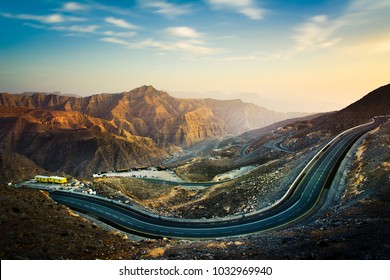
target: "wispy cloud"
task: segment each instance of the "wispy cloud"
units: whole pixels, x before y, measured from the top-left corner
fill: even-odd
[[[118,37],[123,38],[132,37],[136,35],[137,33],[132,31],[130,32],[118,32],[110,31],[107,31],[103,32],[104,37],[105,36],[112,37]]]
[[[370,0],[353,0],[349,5],[347,10],[350,12],[358,11],[369,12],[374,10],[387,9],[390,7],[390,2],[387,0],[378,0],[374,1]]]
[[[215,48],[209,47],[202,42],[198,41],[193,41],[189,40],[191,41],[179,41],[172,44],[172,50],[177,51],[181,51],[185,53],[193,54],[198,55],[211,55],[221,53],[223,50],[219,48]]]
[[[135,29],[138,28],[134,25],[122,19],[120,19],[112,17],[109,17],[105,18],[105,20],[106,22],[121,28],[128,29]]]
[[[106,32],[104,37],[99,40],[101,41],[124,46],[130,49],[156,49],[165,53],[170,52],[174,52],[183,54],[196,56],[218,54],[224,51],[223,49],[212,47],[206,42],[203,40],[204,34],[199,32],[193,28],[186,26],[181,26],[177,27],[172,27],[164,29],[163,31],[158,33],[163,36],[159,39],[152,38],[137,40],[137,37],[133,40],[125,40],[114,33]]]
[[[87,25],[83,26],[77,25],[72,25],[70,26],[54,26],[50,28],[51,30],[64,31],[69,32],[88,33],[95,33],[99,27],[98,25]]]
[[[90,9],[91,8],[87,5],[82,3],[74,2],[68,2],[64,3],[61,9],[63,11],[71,12],[80,11],[85,11]]]
[[[126,47],[130,49],[137,49],[152,48],[156,48],[166,50],[171,50],[171,48],[167,45],[150,38],[140,41],[132,41],[132,42],[117,38],[113,37],[105,37],[100,39],[100,41],[110,43],[121,45]]]
[[[68,17],[58,13],[45,15],[41,15],[23,14],[16,14],[18,15],[7,13],[1,13],[0,15],[4,17],[9,18],[25,20],[30,20],[39,22],[45,24],[50,24],[61,23],[69,21],[83,21],[83,19],[74,17]]]
[[[318,49],[331,47],[338,43],[342,39],[339,37],[335,37],[334,34],[343,24],[343,22],[339,20],[330,21],[326,15],[318,15],[311,18],[306,22],[299,26],[295,30],[295,34],[293,38],[295,42],[295,52],[300,52],[310,50],[314,50]]]
[[[301,24],[294,29],[294,34],[292,37],[295,43],[295,48],[286,56],[291,56],[300,52],[309,51],[333,47],[342,41],[354,36],[352,30],[359,28],[359,37],[364,33],[364,26],[368,26],[374,24],[377,31],[388,34],[388,29],[390,25],[383,24],[387,20],[390,9],[390,1],[386,0],[379,0],[374,2],[367,0],[353,0],[346,8],[343,14],[332,19],[325,15],[317,15],[310,18],[305,22]],[[386,44],[381,44],[377,49],[387,49]],[[354,41],[359,40],[358,37]]]
[[[259,20],[263,18],[266,11],[265,9],[259,8],[253,0],[207,0],[208,3],[215,9],[228,9],[233,10],[238,13],[244,15],[249,18],[253,20]]]
[[[104,37],[100,39],[100,41],[105,42],[116,44],[122,45],[125,46],[129,46],[130,44],[130,43],[121,39],[116,38],[112,37]]]
[[[217,54],[223,52],[223,49],[209,47],[204,41],[191,39],[187,40],[182,39],[173,41],[160,41],[150,38],[144,40],[132,42],[117,38],[113,37],[105,37],[100,39],[100,41],[121,45],[126,47],[130,49],[141,49],[152,48],[157,49],[163,51],[176,52],[184,54],[197,55],[208,55]]]
[[[166,29],[166,33],[172,36],[188,38],[197,38],[201,37],[201,34],[194,29],[186,26],[182,26],[178,27],[174,27],[168,28]]]
[[[72,1],[66,2],[56,11],[62,12],[75,13],[92,11],[94,10],[112,14],[124,16],[128,16],[133,14],[133,12],[128,9],[121,7],[104,4],[95,1],[89,0],[82,2],[78,2]]]
[[[169,18],[175,18],[175,17],[192,13],[192,7],[187,4],[183,5],[185,4],[180,5],[171,3],[166,1],[157,1],[152,0],[148,1],[139,1],[141,7],[153,9],[155,13],[160,14]]]

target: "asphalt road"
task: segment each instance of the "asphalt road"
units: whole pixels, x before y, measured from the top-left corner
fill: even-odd
[[[194,187],[208,187],[225,182],[226,181],[210,182],[179,182],[167,180],[151,178],[138,178],[152,183],[164,184],[172,186]]]
[[[247,151],[251,145],[250,144],[246,144],[248,145],[245,145],[241,148],[239,152],[240,156],[245,156],[247,153]]]
[[[273,144],[273,147],[278,150],[289,153],[291,153],[291,151],[282,146],[282,141],[283,143],[284,139],[283,137],[282,139],[278,141]]]
[[[92,215],[120,229],[143,236],[158,237],[167,237],[185,239],[207,239],[250,234],[287,226],[309,216],[317,205],[325,189],[329,188],[336,172],[342,160],[350,148],[357,139],[383,122],[385,118],[378,118],[375,122],[351,129],[338,136],[321,150],[299,176],[287,195],[276,205],[266,211],[243,215],[217,220],[189,220],[170,218],[159,216],[132,208],[128,206],[93,196],[88,196],[72,193],[54,191],[49,194],[56,201],[72,208]]]

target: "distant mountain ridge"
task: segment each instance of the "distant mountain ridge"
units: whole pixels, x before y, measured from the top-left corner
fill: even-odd
[[[182,147],[189,146],[206,139],[235,134],[285,118],[285,114],[272,112],[260,107],[237,100],[231,101],[180,99],[171,97],[168,93],[157,90],[151,86],[142,86],[131,91],[115,94],[99,94],[86,97],[68,96],[55,93],[32,93],[16,94],[0,93],[0,150],[7,153],[6,159],[11,159],[13,153],[29,160],[22,160],[23,164],[30,160],[37,166],[53,172],[82,176],[88,176],[100,170],[119,169],[159,163],[170,154],[179,152]],[[37,170],[32,167],[28,170]]]
[[[160,147],[164,148],[168,145],[187,146],[211,137],[219,137],[228,134],[239,134],[248,130],[256,129],[281,120],[304,115],[300,113],[277,113],[250,103],[245,103],[240,100],[224,101],[209,99],[202,100],[173,98],[168,93],[157,90],[151,86],[142,86],[131,91],[117,94],[101,94],[84,97],[72,97],[54,94],[22,94],[18,95],[4,93],[0,93],[0,106],[24,107],[34,109],[65,111],[76,111],[97,118],[113,122],[119,128],[123,129],[136,136],[149,137]]]

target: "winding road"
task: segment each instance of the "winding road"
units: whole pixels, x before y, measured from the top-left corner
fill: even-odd
[[[364,134],[386,121],[387,117],[377,117],[370,123],[352,128],[338,135],[321,149],[298,176],[285,195],[280,201],[271,207],[253,213],[234,216],[222,219],[210,219],[198,220],[171,218],[157,215],[123,204],[94,196],[90,196],[68,192],[54,191],[49,194],[54,200],[71,208],[92,215],[113,226],[122,230],[143,236],[154,237],[166,237],[182,239],[208,239],[251,234],[287,226],[311,215],[318,204],[324,192],[331,184],[341,162],[352,145]]]

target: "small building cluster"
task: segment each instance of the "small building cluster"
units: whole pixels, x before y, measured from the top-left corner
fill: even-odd
[[[65,177],[51,176],[36,175],[34,178],[36,181],[40,182],[51,183],[55,183],[62,184],[67,183],[67,179]]]

